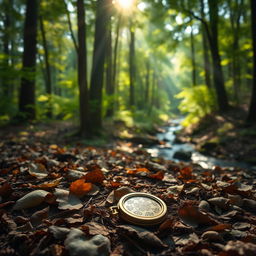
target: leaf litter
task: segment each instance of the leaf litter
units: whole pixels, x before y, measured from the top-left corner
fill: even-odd
[[[176,163],[158,158],[153,158],[144,151],[135,147],[124,151],[121,147],[114,149],[87,147],[81,146],[66,148],[59,145],[36,142],[32,144],[14,140],[10,143],[6,142],[2,143],[0,149],[0,255],[46,255],[62,256],[71,255],[189,255],[215,255],[220,256],[239,255],[256,255],[256,212],[255,173],[240,169],[215,168],[206,170],[194,164]],[[142,227],[131,225],[112,213],[110,207],[116,205],[122,196],[134,192],[140,192],[149,193],[159,197],[166,203],[168,210],[168,217],[161,225],[150,227]]]

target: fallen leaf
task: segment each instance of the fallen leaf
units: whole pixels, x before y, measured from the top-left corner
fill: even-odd
[[[27,194],[18,200],[15,204],[13,208],[15,210],[20,210],[37,206],[41,204],[49,193],[49,192],[42,190],[36,190]]]
[[[232,225],[230,224],[218,224],[214,226],[208,228],[207,231],[215,231],[220,232],[231,229],[232,227]]]
[[[85,180],[84,179],[81,179],[77,180],[71,183],[70,187],[69,189],[71,193],[79,197],[82,197],[88,193],[88,192],[92,190],[92,184],[90,183],[85,183]]]
[[[137,168],[135,169],[129,169],[127,170],[127,174],[136,175],[134,174],[143,173],[146,175],[147,173],[151,173],[150,172],[147,168]]]
[[[58,208],[62,210],[66,210],[79,209],[83,207],[83,205],[81,201],[78,197],[66,190],[60,189],[55,189],[54,195],[55,195],[57,199],[55,200],[59,203]]]
[[[164,176],[165,175],[163,171],[158,171],[157,173],[148,175],[148,177],[159,180],[163,180]]]
[[[28,171],[30,175],[35,177],[39,179],[42,179],[48,176],[48,173],[46,169],[45,165],[44,165],[40,163],[31,163],[29,166],[29,167]]]
[[[168,246],[163,243],[154,233],[147,230],[143,228],[131,225],[120,225],[119,227],[118,225],[119,233],[121,234],[125,234],[125,236],[129,236],[132,239],[137,240],[141,243],[139,244],[143,244],[143,248],[153,249],[151,248],[158,249],[164,249],[168,247]]]
[[[194,243],[195,244],[199,243],[199,241],[200,241],[198,237],[195,233],[190,233],[192,234],[185,234],[184,236],[184,234],[180,236],[173,236],[173,239],[175,243],[175,245],[182,246],[186,245],[190,243]]]
[[[69,181],[74,181],[82,178],[85,174],[84,172],[76,170],[68,170],[67,172],[67,176],[66,176]]]
[[[224,252],[219,253],[219,256],[228,256],[232,255],[236,256],[240,256],[244,255],[249,256],[255,256],[256,249],[256,245],[251,243],[246,243],[239,241],[229,241],[224,248]]]
[[[86,182],[95,183],[93,184],[97,183],[102,184],[105,179],[105,177],[103,173],[100,169],[96,169],[92,171],[85,174],[83,177],[84,178]]]
[[[49,207],[47,207],[43,209],[32,214],[31,218],[30,216],[30,221],[34,227],[37,226],[43,222],[41,221],[49,217]]]
[[[96,235],[100,234],[106,236],[110,235],[108,230],[104,225],[94,222],[88,222],[83,225],[86,226],[89,228],[89,234],[92,235]]]
[[[193,178],[192,172],[192,168],[190,167],[185,167],[180,170],[180,175],[178,177],[179,179],[184,180],[188,180]]]
[[[65,247],[68,251],[70,256],[86,255],[87,256],[108,256],[110,253],[110,242],[108,238],[102,235],[97,235],[91,238],[92,239],[87,239],[85,235],[81,230],[72,228],[66,239],[64,243]]]
[[[0,188],[0,196],[4,198],[4,197],[8,197],[13,191],[13,190],[10,184],[8,183],[4,183]]]
[[[179,208],[178,212],[179,216],[184,223],[193,226],[197,226],[201,224],[204,225],[210,225],[217,224],[217,222],[208,216],[206,213],[199,211],[198,207],[194,205],[189,202],[185,202],[183,206]]]
[[[222,238],[218,232],[214,231],[207,231],[203,233],[201,237],[203,240],[212,242],[221,241],[222,241]]]
[[[251,224],[247,223],[239,222],[235,222],[237,223],[234,223],[232,227],[235,229],[243,231],[243,230],[247,230],[251,228]]]
[[[57,187],[62,179],[62,177],[59,178],[52,181],[46,182],[36,185],[31,185],[30,187],[34,188],[43,189],[53,188]]]
[[[224,210],[228,210],[230,205],[230,200],[223,197],[217,197],[209,199],[208,198],[208,202],[213,205],[218,207]]]
[[[109,204],[117,203],[121,198],[122,197],[127,194],[135,192],[135,191],[128,187],[121,187],[116,190],[113,190],[108,196],[106,200]]]

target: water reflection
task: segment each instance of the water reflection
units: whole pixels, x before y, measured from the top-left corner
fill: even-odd
[[[161,141],[165,141],[167,143],[164,145],[160,145],[149,148],[146,150],[154,157],[161,157],[165,159],[174,161],[179,162],[180,160],[174,158],[174,154],[179,151],[186,152],[191,152],[192,154],[191,161],[201,166],[202,168],[211,169],[216,166],[227,167],[237,167],[247,169],[251,169],[256,171],[256,166],[252,166],[246,163],[233,161],[229,161],[215,158],[215,157],[206,156],[196,151],[193,145],[189,143],[175,143],[176,135],[175,133],[182,129],[181,123],[183,119],[180,118],[178,119],[171,120],[170,125],[162,128],[166,132],[159,133],[155,136]]]

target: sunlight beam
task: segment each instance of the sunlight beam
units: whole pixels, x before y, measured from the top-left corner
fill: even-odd
[[[121,9],[123,11],[129,12],[134,7],[135,1],[136,0],[115,0],[116,3],[119,9]]]

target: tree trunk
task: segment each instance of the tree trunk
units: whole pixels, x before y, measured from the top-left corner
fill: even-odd
[[[21,113],[23,119],[35,119],[35,76],[36,64],[37,42],[37,31],[38,9],[38,0],[27,0],[26,7],[26,13],[24,31],[24,44],[22,66],[22,74],[20,91],[19,96],[19,110]]]
[[[107,38],[106,60],[106,65],[107,63],[106,70],[106,93],[108,97],[108,103],[106,116],[109,117],[113,116],[114,110],[114,92],[113,73],[113,67],[112,48],[112,26],[111,22],[109,22]]]
[[[196,67],[195,52],[194,36],[193,31],[193,27],[191,24],[191,31],[190,35],[191,45],[191,56],[192,72],[192,80],[193,86],[196,86],[197,83],[196,78]]]
[[[207,87],[210,88],[212,87],[211,80],[211,65],[209,55],[209,45],[207,40],[207,36],[204,25],[202,24],[201,28],[202,30],[202,35],[203,53],[203,57],[205,77],[205,82]],[[205,10],[204,1],[205,0],[200,0],[201,4],[201,18],[204,19],[205,17],[204,8]]]
[[[252,25],[251,23],[252,29],[252,34],[253,52],[253,86],[252,90],[251,101],[248,114],[247,121],[252,123],[256,123],[256,2],[255,0],[251,0],[251,19]]]
[[[104,67],[105,57],[107,42],[107,38],[108,24],[110,19],[109,12],[106,8],[110,8],[111,0],[98,0],[97,3],[96,11],[95,34],[94,43],[93,60],[91,77],[90,98],[90,116],[91,130],[93,134],[97,134],[102,127],[102,93],[104,73]]]
[[[239,98],[240,94],[241,72],[240,60],[239,55],[240,54],[239,47],[240,27],[241,18],[242,16],[243,4],[243,0],[239,1],[239,0],[234,1],[236,2],[229,0],[230,18],[231,25],[233,37],[232,50],[232,75],[233,83],[234,95],[234,99],[236,104],[239,104],[240,99]],[[235,7],[232,6],[232,3],[235,3]]]
[[[77,12],[78,34],[78,44],[77,48],[78,60],[78,78],[79,90],[80,124],[80,132],[83,137],[87,137],[90,136],[89,117],[89,103],[88,96],[87,73],[87,56],[86,35],[85,12],[84,4],[84,0],[77,0]]]
[[[129,106],[132,107],[135,105],[135,30],[133,26],[131,26],[130,31],[130,42],[129,59],[129,73],[130,83],[129,100]]]
[[[210,20],[211,38],[209,38],[210,47],[212,56],[213,66],[213,76],[214,84],[217,96],[218,105],[221,112],[224,112],[229,108],[228,99],[225,87],[223,73],[221,65],[221,60],[219,52],[218,39],[218,1],[216,0],[208,0],[209,8]]]
[[[10,95],[10,78],[9,71],[10,65],[9,61],[10,57],[10,41],[11,17],[11,12],[10,14],[11,8],[11,3],[8,3],[8,1],[6,1],[2,4],[4,4],[4,18],[3,22],[4,24],[3,43],[3,51],[4,55],[3,62],[3,67],[2,67],[5,71],[2,78],[1,77],[2,82],[3,94],[4,98],[8,98]]]
[[[49,54],[47,42],[45,30],[42,16],[40,16],[40,27],[42,39],[44,51],[45,66],[46,72],[46,80],[45,78],[46,84],[46,92],[48,97],[48,104],[49,104],[47,112],[47,115],[50,119],[52,116],[52,99],[51,101],[52,93],[52,85],[51,74],[51,70],[49,60]]]
[[[150,81],[150,61],[148,58],[148,61],[146,63],[146,76],[145,91],[145,105],[148,105],[149,103],[149,97]]]
[[[117,61],[118,53],[119,41],[119,37],[121,21],[121,15],[119,15],[118,18],[116,30],[116,35],[114,48],[113,65],[113,85],[114,89],[116,87],[117,79],[116,80],[117,74]]]

